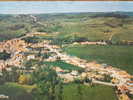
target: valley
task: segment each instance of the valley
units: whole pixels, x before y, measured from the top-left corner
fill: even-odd
[[[9,30],[3,30],[11,35],[4,36],[5,33],[0,32],[1,37],[0,38],[0,58],[1,56],[0,65],[0,93],[6,96],[5,97],[9,96],[8,100],[17,100],[19,97],[24,96],[23,100],[34,100],[32,99],[43,100],[41,99],[49,100],[55,98],[61,98],[58,100],[74,100],[72,99],[81,100],[89,100],[86,98],[93,98],[92,100],[112,100],[132,100],[133,96],[133,74],[132,65],[133,55],[132,51],[133,49],[132,45],[133,41],[132,36],[132,28],[133,24],[132,15],[126,15],[121,12],[117,13],[108,13],[108,17],[106,14],[102,13],[65,14],[42,15],[13,15],[2,17],[4,15],[0,15],[1,20],[0,23],[4,23],[3,29],[10,26]],[[16,99],[15,98],[11,91],[20,91],[20,95],[18,92]],[[3,18],[9,18],[8,21]],[[10,54],[10,57],[6,55],[6,54]],[[94,98],[91,94],[95,94]],[[5,88],[9,91],[4,91]],[[73,95],[70,95],[72,91]],[[107,97],[110,96],[110,99]]]

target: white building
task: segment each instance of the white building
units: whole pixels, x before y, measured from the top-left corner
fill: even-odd
[[[35,59],[35,55],[28,55],[27,58],[27,60]]]

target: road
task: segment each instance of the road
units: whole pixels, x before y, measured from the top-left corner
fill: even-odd
[[[92,83],[105,85],[109,86],[113,86],[114,87],[118,85],[119,84],[114,84],[106,82],[98,81],[96,80],[92,80]]]

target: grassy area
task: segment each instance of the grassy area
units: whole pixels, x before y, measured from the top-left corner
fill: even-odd
[[[40,32],[45,32],[51,35],[57,32],[59,32],[60,33],[56,36],[54,37],[57,38],[53,41],[55,42],[56,39],[60,40],[64,42],[68,41],[73,40],[76,38],[86,38],[91,41],[105,40],[109,40],[112,35],[112,37],[111,42],[116,43],[116,42],[120,42],[124,40],[129,41],[133,41],[133,32],[132,34],[133,27],[133,23],[132,16],[133,18],[133,13],[129,12],[125,13],[131,17],[123,17],[126,15],[123,13],[122,12],[120,16],[119,13],[121,12],[116,12],[115,14],[111,13],[101,13],[100,16],[98,12],[94,13],[80,13],[74,14],[76,13],[70,14],[45,14],[35,15],[37,18],[38,22],[33,22],[33,19],[28,15],[19,15],[15,17],[16,16],[10,15],[0,15],[0,30],[1,28],[0,35],[0,41],[11,39],[13,38],[22,36],[22,35],[37,31]],[[47,39],[50,39],[51,37],[48,36]],[[42,22],[41,23],[41,24],[38,23]]]
[[[31,91],[34,87],[35,89],[35,86],[21,85],[20,85],[16,83],[7,83],[3,85],[0,85],[0,94],[3,94],[9,96],[9,100],[34,100],[32,94],[28,92]]]
[[[88,100],[90,98],[92,100],[116,100],[116,96],[114,91],[112,87],[104,86],[100,85],[96,85],[92,87],[87,86],[83,85],[76,84],[74,83],[69,83],[71,84],[67,84],[63,85],[63,95],[62,93],[63,100]],[[22,85],[15,83],[7,83],[3,85],[0,85],[0,94],[4,94],[9,96],[9,100],[33,100],[37,97],[35,97],[31,94],[31,90],[35,88],[37,86]],[[111,98],[108,98],[109,97]]]
[[[83,59],[85,59],[89,61],[96,61],[100,63],[106,63],[115,67],[126,70],[127,71],[132,74],[133,74],[133,61],[132,63],[133,59],[133,47],[131,46],[106,46],[90,45],[76,45],[78,46],[73,46],[65,48],[64,49],[65,51],[71,55],[77,56]]]
[[[7,83],[8,86],[17,87],[18,88],[22,88],[26,90],[26,91],[30,93],[35,87],[36,89],[36,85],[25,85],[27,84],[23,85],[16,83]]]
[[[80,85],[80,86],[77,84],[68,84],[70,85],[65,85],[64,88],[63,96],[63,100],[117,100],[115,93],[115,92],[112,87],[105,86],[101,85],[97,85],[93,87],[86,86],[84,85]]]
[[[102,40],[107,41],[111,39],[111,42],[115,44],[123,41],[124,40],[129,41],[133,41],[132,35],[133,37],[132,29],[133,25],[131,19],[129,18],[124,19],[112,17],[98,17],[96,18],[86,18],[86,20],[85,21],[69,22],[62,22],[63,26],[62,27],[59,31],[60,33],[57,37],[57,38],[62,39],[63,42],[69,41],[69,43],[71,39],[73,41],[77,38],[85,38],[89,40],[90,41],[95,41]]]
[[[69,64],[62,61],[56,61],[54,62],[44,62],[44,64],[48,65],[61,67],[62,69],[73,70],[80,70],[82,68]]]

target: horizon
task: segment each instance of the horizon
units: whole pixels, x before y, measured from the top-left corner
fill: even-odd
[[[48,14],[65,13],[79,13],[96,12],[133,12],[133,2],[125,1],[94,1],[10,1],[8,2],[0,2],[0,14]]]
[[[78,14],[82,13],[80,14],[87,13],[119,13],[123,12],[127,13],[125,12],[129,13],[133,13],[133,11],[110,11],[106,12],[67,12],[55,13],[57,12],[53,13],[33,13],[19,14],[14,14],[16,13],[12,14],[1,14],[0,12],[0,15],[39,15],[43,14],[41,15],[45,14],[48,15],[46,14],[51,15],[49,14],[53,15],[64,14]]]

